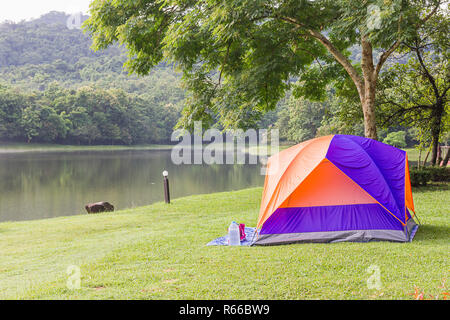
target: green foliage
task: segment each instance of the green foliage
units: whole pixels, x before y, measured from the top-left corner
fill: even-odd
[[[429,171],[423,169],[419,169],[414,168],[410,169],[410,177],[411,185],[415,187],[422,186],[426,186],[429,181],[430,181],[431,177],[431,175]]]
[[[411,126],[416,128],[416,139],[419,143],[418,148],[423,150],[431,144],[433,145],[433,152],[435,159],[439,142],[446,142],[446,137],[450,127],[448,92],[450,88],[449,42],[448,37],[450,30],[450,21],[448,11],[440,10],[418,29],[418,35],[413,39],[402,43],[401,54],[402,63],[394,64],[382,74],[379,80],[379,90],[377,106],[378,110],[379,122],[382,126],[387,127],[394,125]]]
[[[449,123],[449,104],[446,103],[445,93],[443,97],[438,97],[448,89],[448,75],[450,71],[448,63],[448,58],[442,55],[437,55],[431,52],[423,52],[423,58],[428,67],[427,71],[435,78],[436,89],[439,94],[437,98],[431,84],[424,74],[425,72],[422,68],[417,59],[413,56],[404,64],[396,64],[383,74],[380,80],[382,90],[380,94],[379,104],[380,116],[380,123],[389,126],[393,124],[400,124],[417,127],[422,133],[419,137],[423,140],[430,140],[431,130],[431,124],[436,116],[435,105],[439,99],[443,99],[444,103],[442,118],[440,122],[440,132],[444,132],[448,131]]]
[[[428,182],[432,181],[433,182],[450,182],[450,168],[436,167],[424,167],[420,169],[414,168],[410,168],[410,177],[412,186],[426,186]]]
[[[345,98],[336,94],[336,90],[327,87],[327,95],[323,102],[316,102],[302,98],[297,98],[293,95],[288,94],[285,102],[277,107],[274,125],[279,131],[281,139],[293,142],[300,142],[320,136],[335,134],[341,134],[364,135],[363,123],[354,119],[362,119],[362,113],[359,107]],[[273,118],[272,113],[268,113],[268,117],[264,116],[264,121],[268,118]]]
[[[405,138],[406,138],[406,132],[404,131],[399,131],[395,132],[392,132],[388,134],[387,135],[385,139],[384,137],[383,143],[385,143],[394,146],[398,148],[403,148],[407,146]]]
[[[432,167],[425,167],[423,170],[427,171],[430,175],[430,180],[434,182],[450,182],[450,168],[439,167],[435,167],[431,166]]]
[[[171,103],[160,108],[152,107],[152,96],[138,96],[127,93],[120,89],[104,89],[83,87],[76,90],[66,89],[52,85],[49,89],[42,92],[35,92],[30,96],[23,95],[11,89],[0,89],[0,139],[32,142],[51,142],[81,144],[125,144],[148,143],[162,143],[170,141],[170,134],[179,116],[179,108]]]
[[[279,114],[277,125],[280,131],[280,137],[281,137],[293,142],[301,142],[315,137],[318,129],[321,125],[322,119],[324,118],[326,105],[325,103],[315,102],[311,102],[305,99],[296,99],[292,95],[289,100],[287,108],[282,109]]]
[[[276,126],[280,131],[280,137],[289,141],[296,142],[300,142],[314,138],[318,135],[318,130],[321,126],[329,103],[323,102],[312,102],[303,98],[296,99],[293,95],[291,95],[286,106],[279,111]]]
[[[12,91],[5,88],[0,88],[0,136],[9,139],[14,139],[21,134],[21,129],[20,125],[21,113],[20,115],[21,110],[24,106],[27,98],[22,94],[18,92]]]

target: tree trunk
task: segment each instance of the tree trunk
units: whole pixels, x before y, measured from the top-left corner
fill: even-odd
[[[438,152],[439,144],[438,135],[436,138],[434,134],[433,135],[432,143],[431,160],[431,165],[434,166],[436,165],[437,160],[438,156]]]
[[[417,167],[418,171],[420,169],[421,157],[422,153],[422,149],[420,146],[419,153]]]
[[[425,158],[423,162],[423,165],[421,166],[425,167],[426,165],[426,163],[428,159],[430,152],[432,148],[433,144],[430,144],[430,146],[427,153]]]
[[[373,51],[371,43],[368,40],[366,36],[362,36],[361,41],[362,51],[361,66],[363,74],[364,85],[363,89],[359,93],[364,116],[364,121],[365,137],[377,140],[377,134],[375,112],[375,100],[377,80],[377,76],[378,76],[373,63]]]
[[[363,110],[364,118],[364,123],[365,137],[370,138],[376,140],[377,138],[376,120],[375,115],[375,87],[370,84],[366,84],[365,95],[361,100]]]
[[[450,147],[448,148],[447,149],[446,156],[444,158],[441,164],[439,165],[442,167],[447,167],[448,162],[450,158]]]
[[[438,147],[438,152],[436,165],[439,165],[442,161],[443,160],[442,155],[442,149],[440,145]]]
[[[434,166],[439,164],[438,159],[439,144],[439,140],[441,129],[441,124],[443,112],[443,102],[440,100],[438,100],[433,111],[433,118],[431,126],[432,142],[432,150],[431,165]]]

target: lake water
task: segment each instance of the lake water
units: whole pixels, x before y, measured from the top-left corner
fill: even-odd
[[[234,190],[263,185],[264,181],[260,165],[176,165],[172,163],[169,150],[160,151],[154,150],[125,150],[115,151],[49,152],[6,153],[0,155],[0,221],[11,221],[28,220],[80,214],[86,214],[84,207],[87,203],[107,201],[113,204],[117,210],[145,205],[164,200],[162,171],[166,169],[169,173],[171,199],[189,195]]]

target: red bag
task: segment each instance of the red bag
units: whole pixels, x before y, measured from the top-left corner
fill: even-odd
[[[245,229],[245,224],[239,224],[240,238],[241,241],[245,239],[246,238]]]

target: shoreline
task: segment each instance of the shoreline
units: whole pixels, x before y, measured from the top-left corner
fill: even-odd
[[[174,145],[155,144],[143,145],[132,145],[128,146],[122,145],[71,145],[49,144],[28,144],[16,143],[6,144],[0,143],[0,154],[28,153],[29,152],[65,152],[88,151],[110,151],[133,150],[170,150]]]
[[[170,145],[160,144],[138,145],[132,145],[128,146],[122,145],[70,145],[48,144],[24,144],[20,143],[4,144],[0,143],[0,155],[5,154],[37,153],[64,152],[96,151],[100,152],[105,151],[127,151],[131,150],[140,151],[145,151],[149,150],[154,151],[163,151],[170,150],[178,144]],[[269,156],[273,154],[270,150],[268,153],[256,146],[250,145],[245,145],[242,149],[243,152],[250,155],[259,156]],[[281,151],[291,146],[292,145],[283,145],[278,149]],[[194,146],[190,149],[196,150],[200,150],[199,147]],[[203,145],[203,151],[205,146],[211,146],[211,144],[205,143]],[[226,146],[225,148],[221,148],[222,152],[229,150]]]

